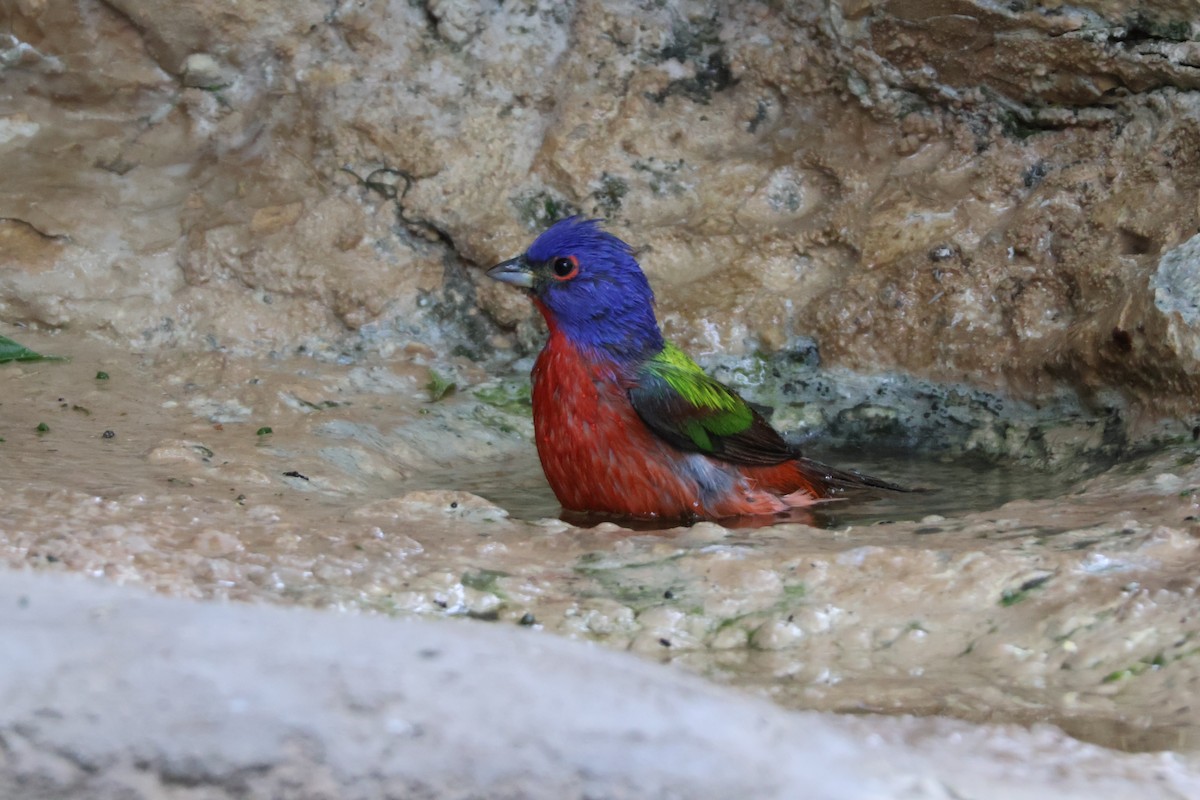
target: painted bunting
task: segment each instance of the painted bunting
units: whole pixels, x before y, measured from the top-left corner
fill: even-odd
[[[532,406],[536,445],[547,480],[564,509],[634,517],[691,520],[781,513],[849,489],[900,489],[895,485],[854,472],[839,470],[805,457],[775,431],[758,410],[730,388],[706,374],[690,357],[663,337],[655,315],[653,292],[629,245],[600,227],[598,221],[574,217],[559,221],[542,233],[524,254],[488,269],[489,277],[525,289],[548,324],[549,338],[532,371]]]

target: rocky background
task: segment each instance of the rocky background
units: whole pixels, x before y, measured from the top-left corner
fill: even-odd
[[[641,249],[669,332],[698,354],[818,352],[823,365],[967,383],[1033,399],[1069,388],[1097,408],[1124,405],[1191,426],[1200,384],[1200,202],[1200,29],[1189,1],[1082,0],[1076,3],[869,0],[786,3],[402,0],[208,2],[151,0],[15,0],[0,5],[0,317],[10,323],[101,332],[128,346],[178,345],[239,351],[417,342],[475,358],[533,347],[540,324],[521,297],[484,279],[481,268],[520,251],[548,221],[575,212],[598,216]]]
[[[1200,774],[1200,631],[1193,613],[1200,586],[1200,24],[1193,2],[858,0],[757,3],[224,0],[0,0],[0,335],[66,360],[0,366],[0,566],[26,572],[75,572],[201,602],[156,599],[56,576],[0,572],[0,639],[14,668],[0,675],[0,795],[18,797],[204,797],[377,795],[563,797],[584,780],[589,797],[622,797],[662,779],[678,796],[791,796],[822,765],[831,797],[1195,797]],[[824,445],[863,444],[847,465],[931,491],[884,503],[826,507],[786,524],[633,531],[608,521],[559,519],[531,446],[527,370],[543,330],[524,297],[483,277],[483,269],[522,250],[548,222],[572,213],[595,215],[640,249],[667,330],[721,378],[777,408],[778,426]],[[699,767],[743,766],[726,741],[758,753],[755,788],[725,789]],[[701,703],[684,669],[741,689]],[[227,738],[211,717],[240,713],[262,724]],[[459,794],[412,783],[443,767]],[[492,793],[462,787],[464,758]],[[602,647],[672,663],[668,671]]]

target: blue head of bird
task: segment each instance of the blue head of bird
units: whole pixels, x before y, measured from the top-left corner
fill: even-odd
[[[664,344],[654,312],[654,294],[629,245],[617,237],[601,229],[598,221],[571,216],[554,224],[538,237],[524,254],[493,267],[486,273],[492,278],[526,289],[531,293],[551,328],[562,333],[576,346],[599,350],[619,359],[637,359],[658,352]]]

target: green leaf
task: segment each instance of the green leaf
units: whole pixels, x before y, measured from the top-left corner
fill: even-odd
[[[445,378],[431,368],[429,371],[429,380],[425,387],[429,394],[429,402],[435,402],[439,401],[456,390],[456,383]]]
[[[109,374],[104,371],[98,371],[95,376],[95,380],[109,380],[110,378]]]
[[[0,364],[13,361],[22,362],[55,361],[65,361],[67,358],[56,356],[48,356],[37,353],[4,336],[0,335]]]
[[[40,422],[35,429],[37,433],[42,434],[46,433],[50,431],[50,427],[44,422]]]
[[[273,429],[269,426],[264,426],[259,428],[256,432],[256,436],[261,436],[268,435],[273,433]]]

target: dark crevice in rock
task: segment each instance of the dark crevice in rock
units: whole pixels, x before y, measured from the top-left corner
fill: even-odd
[[[682,96],[696,103],[706,105],[710,103],[712,95],[736,85],[739,81],[734,76],[723,52],[717,51],[709,56],[692,77],[674,80],[658,92],[647,93],[646,97],[660,106],[669,96]]]
[[[179,65],[168,66],[162,63],[155,52],[155,48],[151,47],[149,40],[151,33],[127,11],[110,0],[98,0],[98,5],[125,22],[136,31],[143,42],[145,55],[161,70],[168,75],[177,76],[179,72]]]
[[[422,234],[426,238],[437,240],[457,254],[457,249],[448,231],[426,218],[409,216],[404,205],[404,199],[414,183],[416,179],[407,171],[386,166],[374,169],[365,176],[361,176],[348,166],[344,166],[340,169],[352,176],[363,188],[381,195],[394,203],[397,219],[408,228]]]
[[[428,310],[441,326],[457,329],[461,334],[461,343],[455,346],[454,353],[478,360],[485,351],[487,339],[498,331],[488,316],[481,312],[475,287],[465,266],[473,262],[460,253],[450,232],[444,227],[425,217],[410,216],[403,201],[417,179],[407,171],[387,166],[376,168],[362,177],[349,167],[343,165],[342,170],[354,177],[361,187],[385,197],[394,204],[396,216],[405,229],[428,241],[434,241],[444,246],[444,272],[441,292],[422,292],[417,305]]]
[[[53,234],[45,231],[25,220],[14,217],[0,217],[0,224],[7,223],[21,226],[45,240],[67,244],[72,243],[71,237],[65,234]]]

